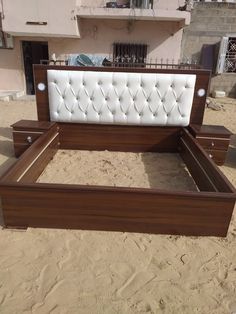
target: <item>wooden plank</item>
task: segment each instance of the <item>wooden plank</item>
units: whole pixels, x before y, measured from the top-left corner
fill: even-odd
[[[49,149],[47,153],[49,152],[49,155],[53,155],[55,152],[55,146],[58,145],[59,138],[56,125],[50,129],[42,135],[23,153],[15,164],[13,164],[11,168],[1,177],[0,181],[16,182],[21,180],[22,176],[24,177],[25,175],[24,173],[30,170],[30,168],[34,165],[36,161],[48,147]],[[36,173],[38,173],[39,169],[33,169],[29,172],[32,176],[32,182],[35,178]],[[46,166],[46,162],[47,158],[45,160],[43,155],[39,160],[44,161],[40,167],[41,170]],[[37,167],[40,165],[37,161]],[[28,178],[30,176],[25,176]]]
[[[63,149],[97,150],[123,151],[138,152],[152,151],[167,152],[176,152],[181,128],[165,127],[130,126],[108,125],[97,124],[59,123],[60,133],[60,148]]]
[[[189,127],[190,132],[195,136],[201,136],[213,138],[211,137],[216,137],[229,139],[230,137],[233,133],[223,126],[215,125],[199,125],[191,124]]]
[[[43,152],[38,155],[38,156],[26,170],[23,174],[19,177],[18,182],[22,182],[29,183],[36,181],[45,168],[56,153],[58,149],[59,136],[57,135],[52,141],[49,145],[47,145],[46,149],[41,151]]]
[[[193,124],[202,124],[205,107],[205,103],[208,89],[209,89],[209,85],[211,72],[207,70],[167,69],[159,69],[137,68],[101,67],[87,67],[65,66],[56,66],[38,65],[34,65],[34,74],[36,90],[37,109],[38,115],[38,119],[41,121],[50,121],[49,109],[48,92],[47,88],[45,91],[39,91],[37,88],[38,83],[44,83],[46,88],[48,84],[47,79],[47,70],[50,69],[58,70],[81,71],[97,71],[118,72],[141,73],[150,73],[185,74],[196,74],[196,80],[194,96],[191,116],[190,121]],[[203,97],[198,97],[198,90],[203,88],[206,92]]]
[[[181,140],[180,143],[180,155],[183,160],[187,166],[188,169],[190,173],[198,187],[200,191],[210,191],[214,192],[218,190],[216,188],[214,183],[209,177],[204,169],[201,165],[196,157],[192,152],[192,151],[185,142]]]
[[[214,184],[214,185],[220,193],[221,192],[235,193],[235,190],[233,186],[224,175],[217,167],[208,155],[196,140],[189,132],[188,130],[184,129],[183,129],[180,142],[184,142],[188,147],[199,163],[204,170],[207,175]],[[192,176],[195,181],[199,179],[196,178],[197,174]]]
[[[11,126],[14,130],[21,131],[33,131],[42,132],[48,130],[57,123],[53,122],[46,121],[28,120],[19,120],[19,121],[11,125]]]
[[[124,231],[167,234],[226,236],[234,205],[234,197],[226,193],[221,194],[198,192],[172,193],[155,190],[143,189],[92,187],[71,185],[41,184],[15,186],[2,184],[0,188],[2,197],[4,221],[7,227],[31,227],[64,228],[94,230]]]

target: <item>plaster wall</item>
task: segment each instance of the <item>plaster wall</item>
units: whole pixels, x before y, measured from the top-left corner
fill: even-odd
[[[161,62],[162,58],[164,63],[167,60],[177,62],[180,57],[181,46],[182,30],[177,22],[132,21],[132,22],[121,20],[109,20],[83,19],[81,22],[81,39],[41,37],[14,37],[14,49],[10,50],[0,49],[0,90],[14,90],[25,91],[25,80],[22,51],[21,50],[21,40],[33,40],[48,41],[49,55],[56,54],[57,59],[63,59],[67,58],[68,54],[75,53],[103,54],[108,56],[112,56],[113,42],[138,43],[143,43],[148,45],[148,57],[153,62]]]

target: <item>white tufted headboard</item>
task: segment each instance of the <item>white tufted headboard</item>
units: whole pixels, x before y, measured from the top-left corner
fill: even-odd
[[[49,103],[50,119],[57,122],[117,124],[169,126],[186,126],[189,124],[193,100],[196,78],[196,74],[174,74],[140,73],[84,71],[47,70]]]

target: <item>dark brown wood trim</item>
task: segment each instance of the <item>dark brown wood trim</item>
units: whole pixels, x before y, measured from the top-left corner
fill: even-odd
[[[43,132],[48,130],[56,124],[55,122],[44,121],[30,120],[20,120],[10,126],[16,131],[32,131]]]
[[[55,126],[39,137],[20,157],[7,171],[1,178],[0,182],[18,182],[25,178],[29,178],[32,174],[31,183],[35,178],[36,173],[40,174],[39,169],[43,169],[47,165],[46,161],[50,160],[49,156],[45,158],[45,154],[42,153],[47,149],[47,154],[52,155],[52,157],[55,152],[55,147],[58,147],[59,139],[59,135],[58,130],[56,124]],[[42,163],[40,166],[40,161]]]
[[[32,227],[65,228],[95,230],[125,231],[136,232],[159,233],[193,235],[205,235],[226,236],[228,227],[234,205],[234,200],[227,195],[212,195],[208,193],[177,193],[159,192],[158,190],[114,188],[43,184],[25,185],[21,184],[20,186],[1,186],[1,192],[3,196],[4,217],[7,227]],[[14,195],[14,198],[9,196]]]
[[[182,158],[187,166],[188,169],[195,182],[200,190],[201,191],[210,191],[214,192],[218,191],[214,184],[207,174],[204,169],[201,165],[189,146],[182,140],[180,142],[180,154]]]

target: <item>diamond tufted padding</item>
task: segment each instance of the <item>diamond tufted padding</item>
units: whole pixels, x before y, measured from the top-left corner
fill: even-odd
[[[186,126],[189,124],[195,86],[196,75],[184,74],[133,73],[117,72],[76,71],[56,70],[47,70],[50,115],[51,121],[59,122],[117,124],[171,126]]]

